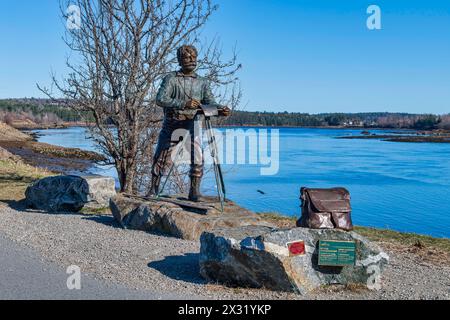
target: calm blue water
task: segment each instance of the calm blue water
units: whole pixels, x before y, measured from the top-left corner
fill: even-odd
[[[361,130],[344,130],[297,128],[281,128],[280,133],[280,172],[274,176],[260,176],[260,166],[252,165],[243,165],[225,166],[226,176],[227,196],[241,205],[258,212],[276,211],[288,215],[299,216],[300,212],[299,190],[301,186],[316,187],[327,187],[342,186],[348,188],[352,195],[353,220],[356,225],[373,226],[450,238],[450,144],[411,143],[386,142],[374,140],[359,140],[335,139],[336,136],[359,134]],[[94,150],[91,140],[86,139],[84,127],[53,130],[39,130],[40,141],[63,146]],[[212,177],[208,175],[204,184],[205,193],[213,193]],[[117,176],[113,169],[96,168],[95,173]],[[261,194],[257,190],[262,190],[266,194]]]

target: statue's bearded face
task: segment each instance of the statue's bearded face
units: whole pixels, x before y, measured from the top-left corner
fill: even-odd
[[[193,49],[187,48],[183,50],[182,50],[179,56],[179,63],[184,73],[192,73],[197,67],[197,54]]]

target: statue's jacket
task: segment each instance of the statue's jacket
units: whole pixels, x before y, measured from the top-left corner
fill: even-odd
[[[196,74],[188,75],[188,76],[179,71],[174,71],[166,75],[163,80],[160,88],[157,94],[156,101],[157,105],[165,109],[164,110],[165,120],[193,120],[198,110],[185,109],[185,105],[188,100],[196,99],[205,105],[216,105],[220,108],[216,103],[207,79]]]

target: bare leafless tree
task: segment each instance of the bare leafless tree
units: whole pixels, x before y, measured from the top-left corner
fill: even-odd
[[[114,165],[117,171],[122,192],[131,192],[144,191],[148,184],[154,146],[156,141],[162,118],[162,110],[154,103],[159,84],[164,75],[177,67],[175,51],[182,44],[193,44],[200,48],[199,73],[209,78],[220,102],[235,109],[240,99],[240,89],[237,85],[236,73],[240,67],[233,50],[229,59],[223,59],[218,39],[208,42],[200,41],[201,31],[217,7],[207,0],[65,0],[61,3],[61,10],[64,18],[69,19],[67,8],[74,4],[79,7],[80,19],[78,27],[67,30],[64,40],[72,53],[66,64],[71,71],[62,81],[52,74],[52,86],[48,88],[38,87],[51,98],[65,98],[65,103],[83,115],[87,114],[95,119],[95,125],[88,127],[93,140],[99,149],[108,159],[108,164]]]

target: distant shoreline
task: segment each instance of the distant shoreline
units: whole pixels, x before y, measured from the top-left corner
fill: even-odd
[[[219,128],[247,128],[282,128],[303,129],[301,128],[308,129],[328,129],[333,130],[337,129],[341,130],[356,130],[367,131],[372,130],[401,131],[405,131],[418,132],[414,129],[402,128],[392,128],[372,127],[368,128],[362,127],[340,126],[272,126],[250,125],[220,125]]]
[[[84,172],[93,166],[98,161],[106,160],[102,155],[91,151],[87,151],[75,148],[68,148],[40,142],[38,142],[35,134],[18,130],[11,127],[0,122],[0,147],[6,150],[13,155],[20,158],[26,163],[35,167],[43,168],[50,171],[58,173],[77,172]]]
[[[431,130],[427,131],[403,128],[380,128],[376,127],[372,128],[353,127],[343,126],[272,126],[250,125],[245,125],[241,126],[237,125],[220,125],[216,127],[219,128],[227,129],[234,128],[259,129],[304,129],[349,130],[361,130],[360,135],[348,136],[337,136],[336,139],[346,139],[379,140],[391,142],[424,143],[450,143],[450,132],[445,130]],[[87,128],[89,124],[78,122],[72,122],[54,126],[27,126],[15,127],[29,134],[36,138],[36,134],[31,131],[35,130],[39,130],[60,129],[80,127]],[[373,133],[370,131],[380,131],[378,130],[388,131],[388,134],[379,134]]]
[[[450,136],[437,136],[433,135],[429,136],[422,136],[418,135],[414,136],[412,135],[408,136],[390,135],[374,135],[366,136],[360,135],[362,136],[347,136],[337,137],[337,139],[346,139],[353,140],[351,139],[372,140],[379,140],[391,142],[396,142],[419,143],[450,143]]]
[[[394,128],[372,127],[348,126],[275,126],[253,125],[226,125],[223,124],[219,125],[215,125],[219,128],[271,128],[275,129],[280,128],[284,129],[285,128],[302,129],[300,128],[311,129],[328,129],[333,130],[337,129],[358,130],[364,131],[375,130],[384,130],[407,131],[416,132],[419,130],[404,128]],[[23,124],[13,124],[12,126],[17,129],[26,131],[31,130],[37,130],[60,129],[78,127],[85,127],[94,126],[94,124],[87,124],[84,122],[64,122],[59,124],[51,125]]]

